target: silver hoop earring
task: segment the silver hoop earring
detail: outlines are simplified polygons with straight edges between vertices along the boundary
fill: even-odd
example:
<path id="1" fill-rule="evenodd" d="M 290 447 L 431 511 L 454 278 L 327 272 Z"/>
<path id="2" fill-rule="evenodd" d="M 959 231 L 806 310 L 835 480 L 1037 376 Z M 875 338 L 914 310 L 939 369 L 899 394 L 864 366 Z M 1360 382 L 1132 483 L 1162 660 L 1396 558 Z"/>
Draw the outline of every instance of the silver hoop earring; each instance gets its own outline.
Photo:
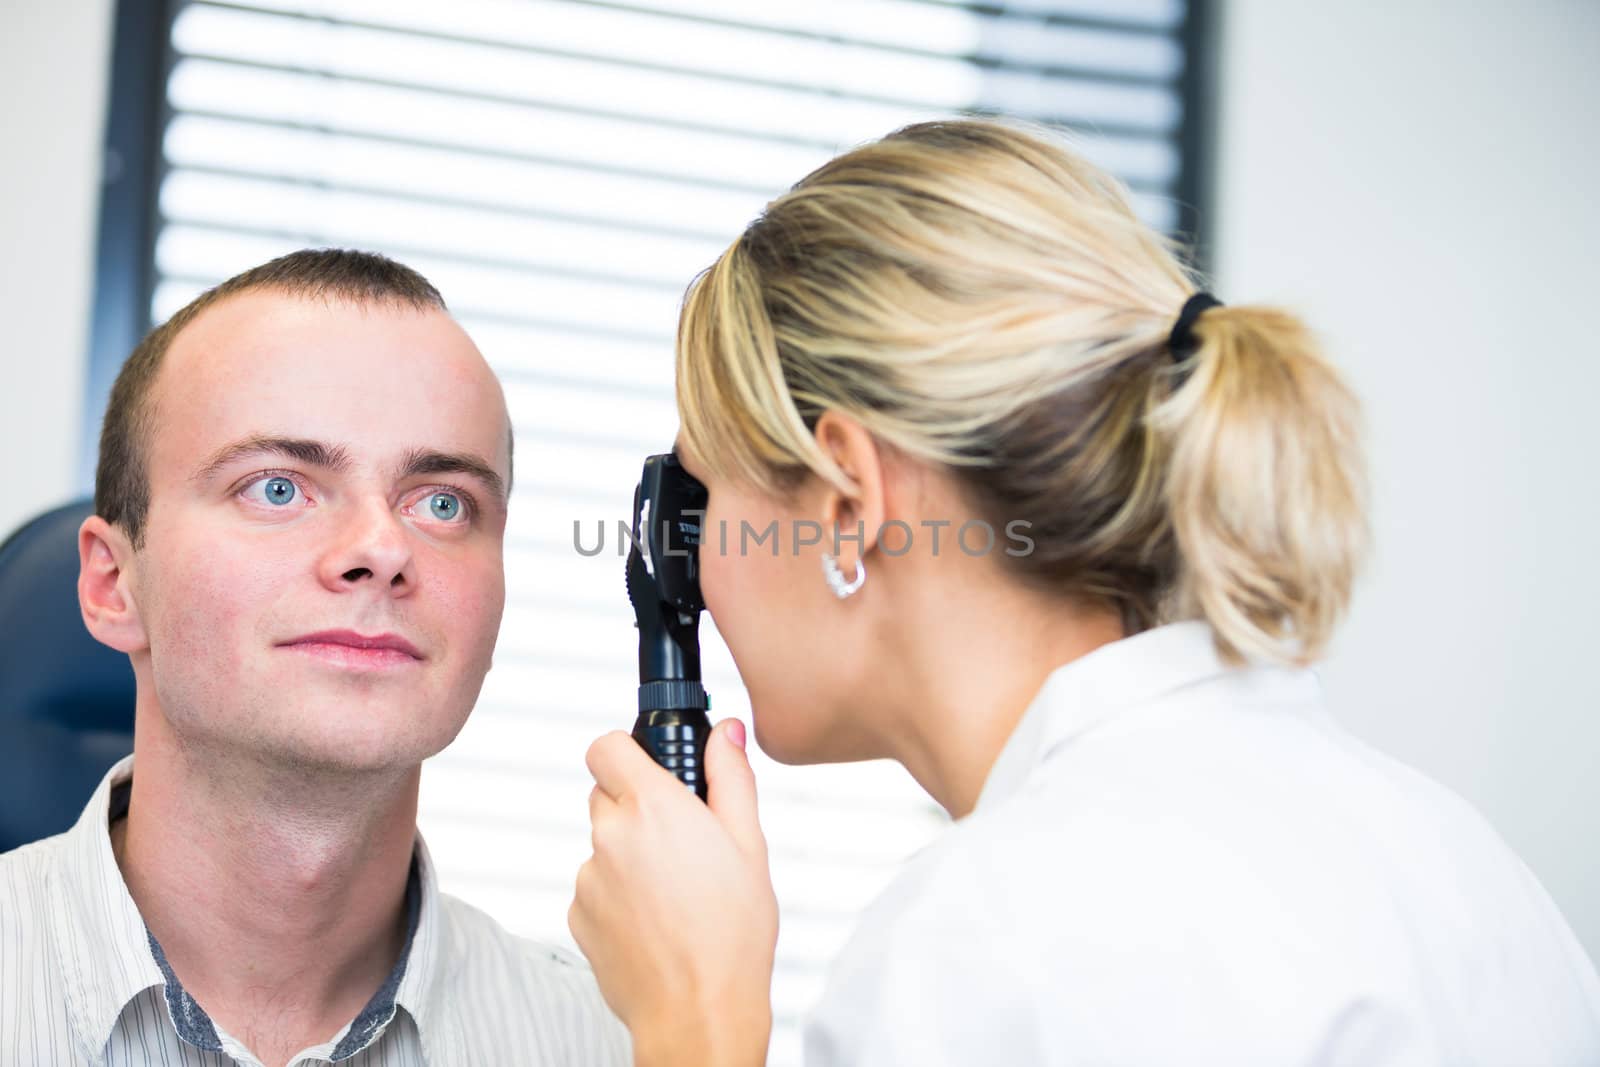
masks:
<path id="1" fill-rule="evenodd" d="M 853 580 L 846 582 L 836 559 L 830 554 L 823 552 L 821 558 L 825 580 L 836 597 L 842 600 L 854 595 L 862 586 L 866 579 L 866 571 L 863 562 L 858 558 L 856 562 L 856 572 Z"/>

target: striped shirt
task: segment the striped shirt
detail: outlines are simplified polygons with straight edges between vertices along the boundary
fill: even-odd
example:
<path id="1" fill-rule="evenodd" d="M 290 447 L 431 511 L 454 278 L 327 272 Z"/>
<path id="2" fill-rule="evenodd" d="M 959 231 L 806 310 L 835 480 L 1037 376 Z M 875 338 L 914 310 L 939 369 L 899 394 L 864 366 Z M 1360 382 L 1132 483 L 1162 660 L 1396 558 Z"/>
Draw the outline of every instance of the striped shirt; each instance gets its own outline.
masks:
<path id="1" fill-rule="evenodd" d="M 215 1024 L 181 986 L 130 897 L 111 849 L 108 823 L 125 808 L 133 760 L 129 756 L 107 774 L 73 829 L 0 856 L 0 1067 L 163 1065 L 167 1067 L 262 1067 L 249 1050 Z M 632 1063 L 627 1032 L 604 1005 L 588 967 L 569 952 L 513 936 L 482 912 L 439 892 L 426 849 L 419 835 L 407 897 L 411 923 L 406 948 L 388 979 L 356 1018 L 327 1040 L 292 1057 L 289 1065 L 339 1064 L 343 1067 L 399 1067 L 621 1065 Z"/>

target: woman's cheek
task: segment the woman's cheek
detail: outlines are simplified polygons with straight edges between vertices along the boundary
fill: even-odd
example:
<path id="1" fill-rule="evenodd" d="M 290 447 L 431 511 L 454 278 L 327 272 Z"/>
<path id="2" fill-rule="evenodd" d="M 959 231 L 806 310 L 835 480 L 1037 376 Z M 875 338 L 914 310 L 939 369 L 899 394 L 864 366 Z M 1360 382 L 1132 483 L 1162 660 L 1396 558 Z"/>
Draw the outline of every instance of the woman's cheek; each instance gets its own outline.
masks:
<path id="1" fill-rule="evenodd" d="M 722 601 L 721 594 L 729 578 L 730 552 L 736 549 L 737 522 L 730 520 L 718 505 L 715 495 L 708 503 L 703 517 L 698 558 L 702 596 L 707 607 L 715 617 L 719 610 L 718 606 Z"/>
<path id="2" fill-rule="evenodd" d="M 720 619 L 724 610 L 722 594 L 726 586 L 729 560 L 722 552 L 716 537 L 716 528 L 709 525 L 710 537 L 702 541 L 699 553 L 700 584 L 703 600 L 714 619 Z"/>

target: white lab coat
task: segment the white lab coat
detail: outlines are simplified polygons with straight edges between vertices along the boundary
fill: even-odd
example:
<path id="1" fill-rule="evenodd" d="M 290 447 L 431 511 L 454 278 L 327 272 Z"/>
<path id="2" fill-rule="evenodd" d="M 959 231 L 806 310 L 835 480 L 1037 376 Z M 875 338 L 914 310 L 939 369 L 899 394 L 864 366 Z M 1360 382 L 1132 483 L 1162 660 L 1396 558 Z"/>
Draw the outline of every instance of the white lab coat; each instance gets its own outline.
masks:
<path id="1" fill-rule="evenodd" d="M 870 909 L 836 965 L 804 1036 L 806 1067 L 981 1067 L 1041 1064 L 1416 1067 L 1423 1065 L 1600 1066 L 1600 979 L 1537 879 L 1464 800 L 1343 732 L 1324 712 L 1318 681 L 1311 671 L 1222 665 L 1204 623 L 1180 623 L 1118 641 L 1052 673 L 993 766 L 975 810 L 914 859 Z"/>

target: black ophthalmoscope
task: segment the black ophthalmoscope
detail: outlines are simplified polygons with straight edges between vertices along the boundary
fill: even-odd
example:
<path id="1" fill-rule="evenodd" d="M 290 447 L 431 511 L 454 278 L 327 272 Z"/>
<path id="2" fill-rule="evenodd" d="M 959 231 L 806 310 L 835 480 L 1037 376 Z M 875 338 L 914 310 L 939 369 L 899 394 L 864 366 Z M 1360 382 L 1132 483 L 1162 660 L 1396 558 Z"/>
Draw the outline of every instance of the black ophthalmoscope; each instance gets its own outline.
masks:
<path id="1" fill-rule="evenodd" d="M 626 564 L 626 586 L 639 633 L 638 716 L 631 736 L 660 764 L 704 800 L 708 794 L 702 758 L 711 727 L 707 713 L 711 704 L 701 681 L 698 623 L 704 605 L 700 589 L 698 553 L 707 489 L 683 469 L 675 454 L 648 456 L 634 498 L 632 544 Z"/>

